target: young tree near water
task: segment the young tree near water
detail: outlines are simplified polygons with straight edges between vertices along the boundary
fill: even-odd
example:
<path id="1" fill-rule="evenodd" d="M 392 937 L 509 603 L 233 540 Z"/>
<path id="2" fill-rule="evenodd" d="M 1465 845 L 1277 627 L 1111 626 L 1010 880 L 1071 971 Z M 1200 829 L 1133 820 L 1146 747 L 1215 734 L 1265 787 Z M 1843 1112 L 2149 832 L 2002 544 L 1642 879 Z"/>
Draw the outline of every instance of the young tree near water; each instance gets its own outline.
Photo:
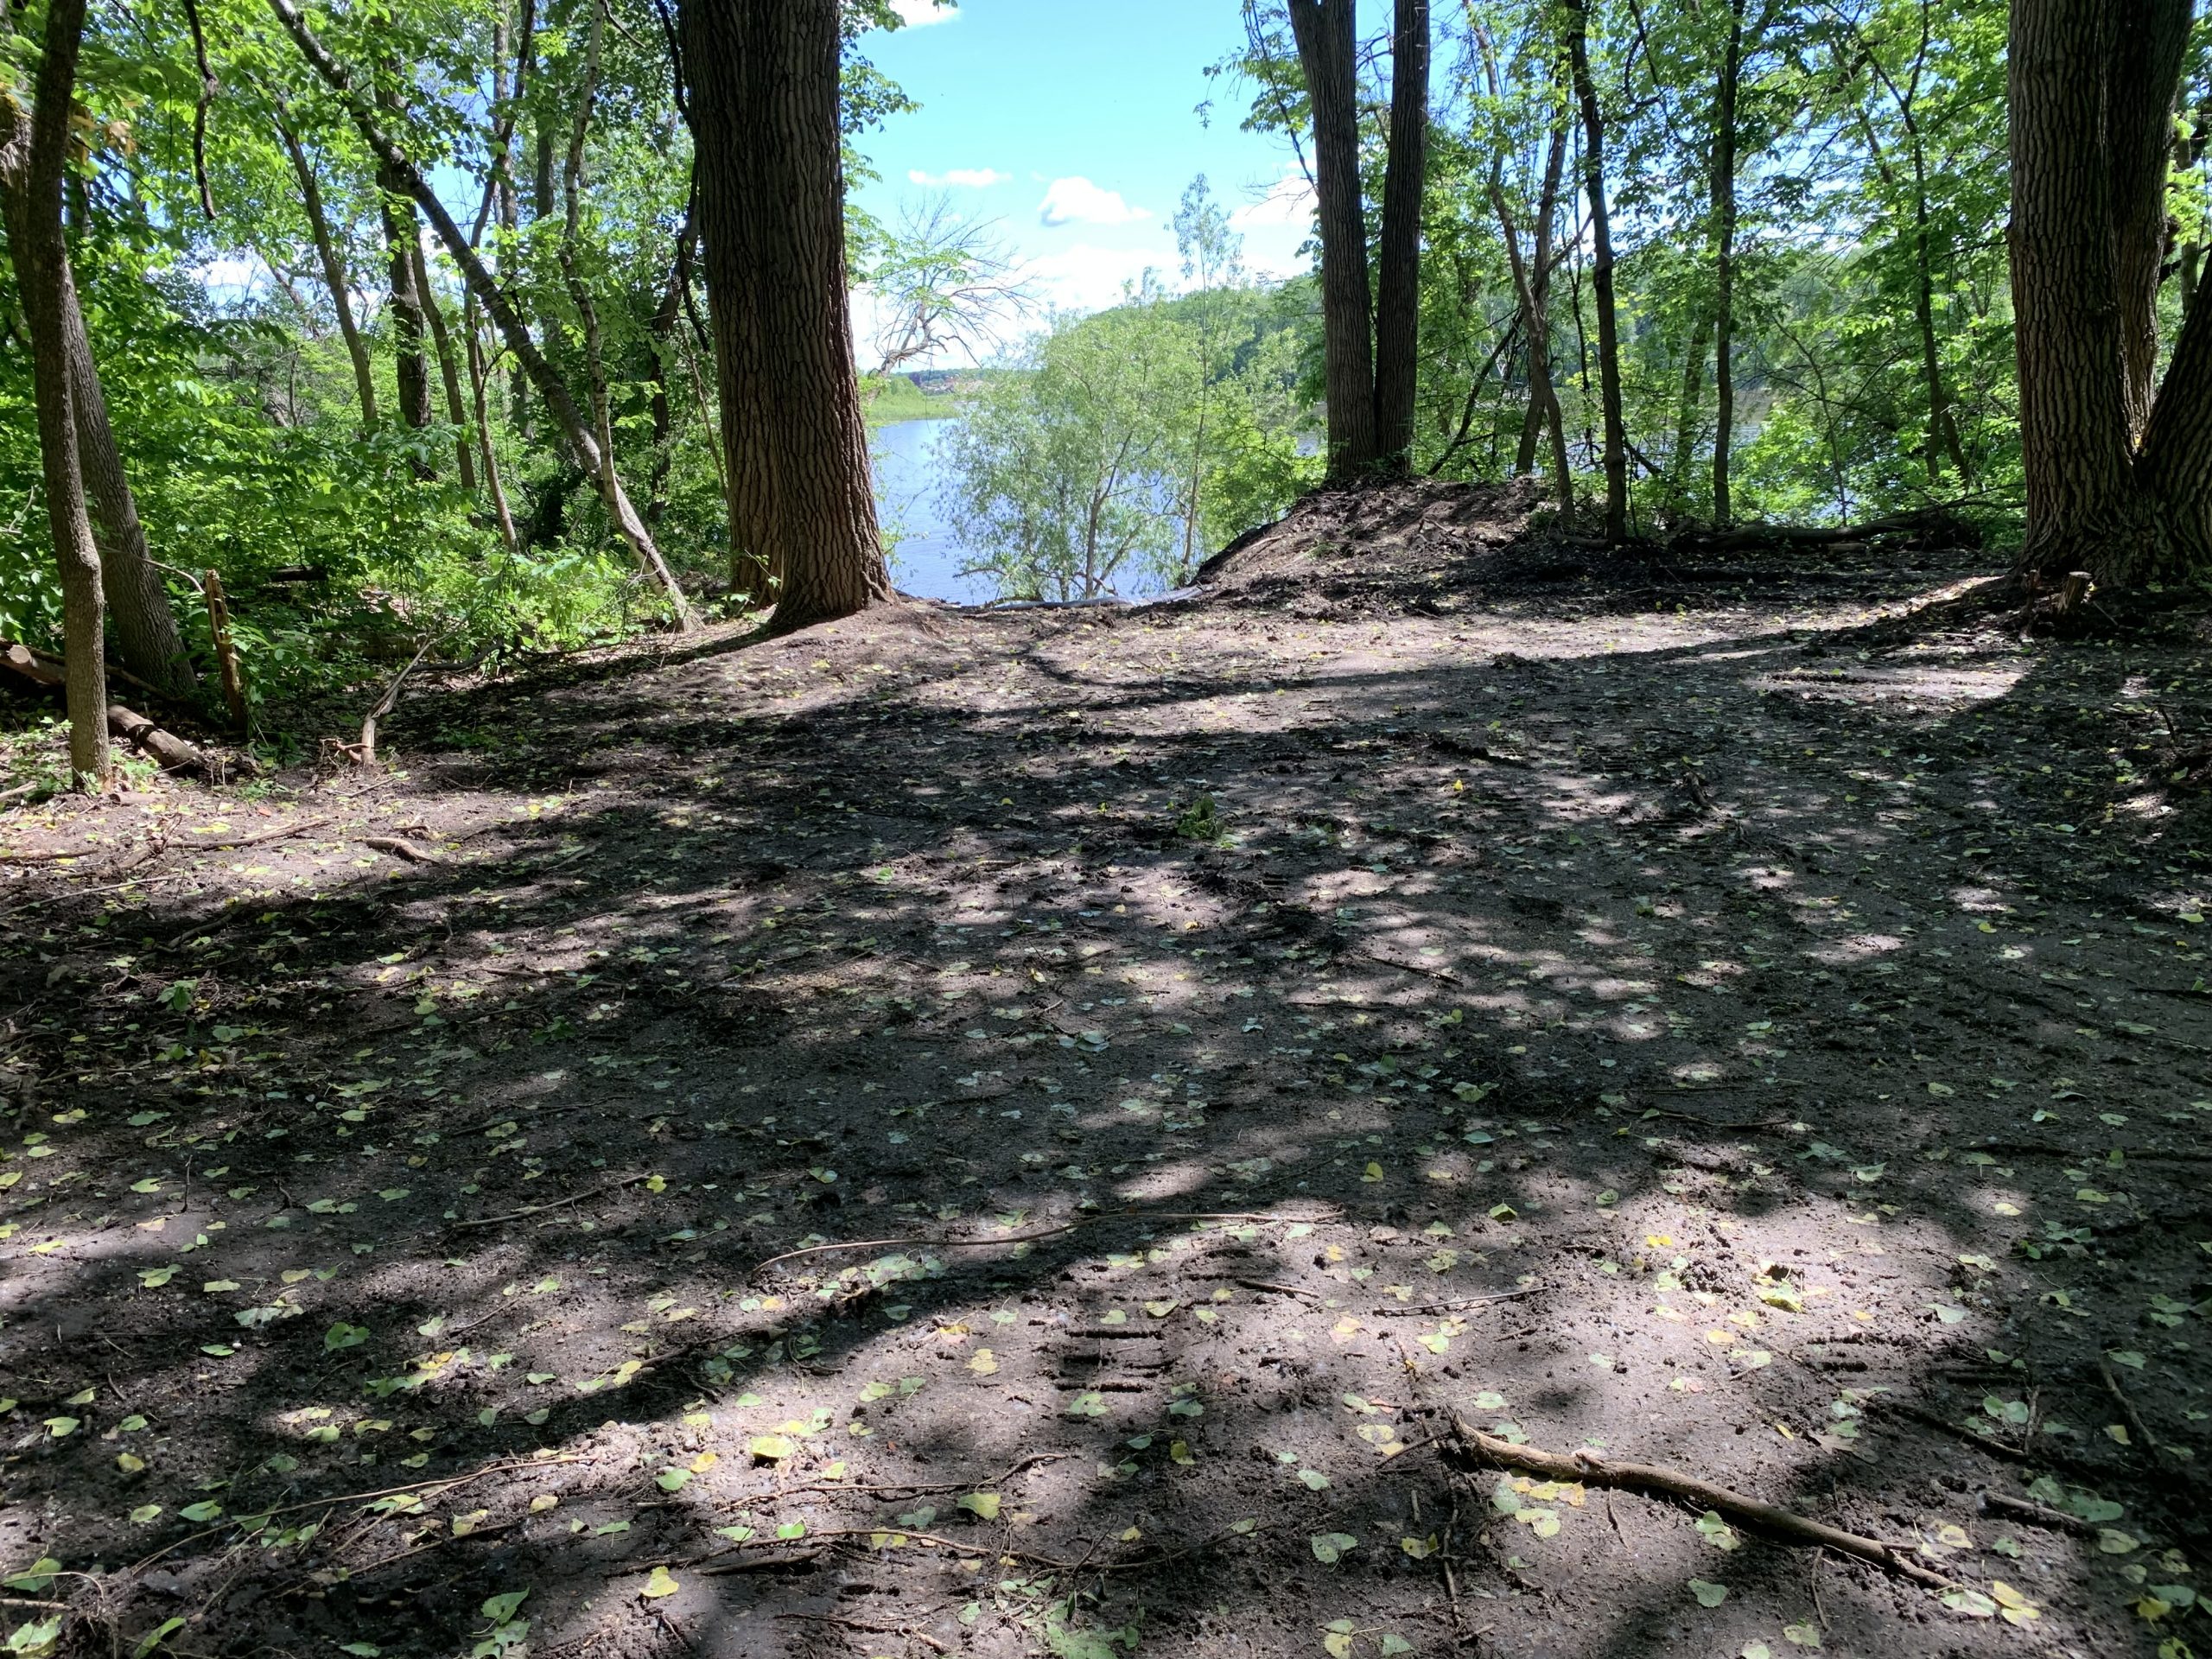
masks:
<path id="1" fill-rule="evenodd" d="M 2164 381 L 2156 383 L 2157 307 L 2167 238 L 2166 181 L 2175 106 L 2192 17 L 2191 0 L 2013 0 L 2009 67 L 2013 200 L 2012 254 L 2027 512 L 2022 570 L 2048 580 L 2082 569 L 2101 584 L 2126 588 L 2212 567 L 2212 320 L 2196 306 L 2181 327 Z"/>
<path id="2" fill-rule="evenodd" d="M 893 597 L 878 526 L 849 311 L 839 105 L 842 12 L 836 0 L 681 0 L 677 28 L 695 151 L 704 273 L 715 336 L 722 435 L 729 478 L 734 582 L 743 591 L 775 599 L 774 629 L 784 632 L 850 613 Z"/>

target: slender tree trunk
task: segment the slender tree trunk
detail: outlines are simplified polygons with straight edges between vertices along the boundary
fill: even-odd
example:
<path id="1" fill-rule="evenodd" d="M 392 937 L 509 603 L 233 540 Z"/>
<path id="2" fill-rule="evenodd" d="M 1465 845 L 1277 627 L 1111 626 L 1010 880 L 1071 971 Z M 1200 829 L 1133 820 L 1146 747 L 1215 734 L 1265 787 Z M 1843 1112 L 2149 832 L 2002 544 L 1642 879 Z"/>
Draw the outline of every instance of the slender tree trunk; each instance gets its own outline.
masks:
<path id="1" fill-rule="evenodd" d="M 527 327 L 420 170 L 382 128 L 370 103 L 353 89 L 351 75 L 321 44 L 291 0 L 269 0 L 270 7 L 317 74 L 335 92 L 379 162 L 422 208 L 465 282 L 526 372 L 584 473 L 594 480 L 614 528 L 668 597 L 680 630 L 696 626 L 696 619 L 683 590 L 624 492 L 620 480 L 564 383 L 537 346 Z"/>
<path id="2" fill-rule="evenodd" d="M 1553 235 L 1566 149 L 1567 130 L 1563 110 L 1552 131 L 1535 229 L 1532 261 L 1524 262 L 1516 230 L 1501 178 L 1492 177 L 1492 198 L 1508 251 L 1525 340 L 1529 403 L 1516 458 L 1516 475 L 1533 472 L 1539 439 L 1548 429 L 1552 441 L 1554 491 L 1562 514 L 1572 517 L 1573 507 L 1572 474 L 1565 442 L 1563 416 L 1552 371 L 1548 303 Z"/>
<path id="3" fill-rule="evenodd" d="M 1535 336 L 1530 344 L 1532 376 L 1540 372 L 1543 391 L 1543 416 L 1552 451 L 1554 491 L 1562 515 L 1571 519 L 1574 512 L 1573 476 L 1564 425 L 1564 413 L 1552 366 L 1548 302 L 1556 257 L 1554 245 L 1568 138 L 1568 112 L 1562 100 L 1552 129 L 1533 246 L 1535 269 L 1530 272 Z"/>
<path id="4" fill-rule="evenodd" d="M 50 0 L 32 114 L 27 124 L 12 99 L 0 98 L 0 197 L 4 199 L 10 252 L 29 327 L 43 479 L 62 590 L 72 774 L 78 786 L 93 791 L 106 787 L 111 766 L 108 740 L 102 575 L 81 478 L 65 317 L 70 296 L 67 243 L 62 218 L 63 181 L 70 138 L 69 119 L 85 16 L 85 0 Z"/>
<path id="5" fill-rule="evenodd" d="M 478 486 L 472 445 L 467 430 L 470 423 L 469 410 L 461 390 L 460 369 L 442 311 L 429 278 L 428 263 L 417 243 L 413 254 L 415 280 L 423 310 L 440 367 L 449 423 L 456 429 L 456 458 L 461 486 L 472 493 Z"/>
<path id="6" fill-rule="evenodd" d="M 679 251 L 675 268 L 647 326 L 652 359 L 648 414 L 651 425 L 651 453 L 645 516 L 648 524 L 657 528 L 667 507 L 666 489 L 672 462 L 673 409 L 670 388 L 670 365 L 682 319 L 679 285 L 688 262 L 682 249 L 690 232 L 688 222 L 679 235 Z"/>
<path id="7" fill-rule="evenodd" d="M 1691 478 L 1702 421 L 1703 372 L 1713 327 L 1713 314 L 1700 305 L 1694 323 L 1691 339 L 1684 357 L 1682 382 L 1674 448 L 1669 465 L 1669 492 L 1678 509 L 1690 500 Z"/>
<path id="8" fill-rule="evenodd" d="M 776 578 L 774 629 L 784 633 L 893 599 L 879 531 L 848 306 L 839 110 L 840 8 L 837 0 L 679 0 L 678 23 L 697 161 L 697 210 L 716 352 L 732 512 L 735 589 L 760 598 Z"/>
<path id="9" fill-rule="evenodd" d="M 179 621 L 151 556 L 111 423 L 69 268 L 65 264 L 63 321 L 80 472 L 102 569 L 104 594 L 121 663 L 149 684 L 176 696 L 188 694 L 196 681 Z"/>
<path id="10" fill-rule="evenodd" d="M 1320 231 L 1329 480 L 1339 486 L 1373 471 L 1380 454 L 1375 421 L 1375 378 L 1367 238 L 1362 203 L 1357 103 L 1355 7 L 1352 0 L 1288 0 L 1289 15 L 1308 87 L 1314 130 L 1315 178 Z"/>
<path id="11" fill-rule="evenodd" d="M 1606 486 L 1604 534 L 1610 542 L 1625 541 L 1628 534 L 1628 469 L 1614 281 L 1614 257 L 1606 196 L 1604 119 L 1588 61 L 1586 0 L 1562 0 L 1573 79 L 1585 131 L 1584 172 L 1592 238 L 1592 284 L 1598 325 L 1601 410 L 1604 438 L 1603 467 Z"/>
<path id="12" fill-rule="evenodd" d="M 390 280 L 390 308 L 395 346 L 396 394 L 400 420 L 411 429 L 427 427 L 433 418 L 430 387 L 424 348 L 425 329 L 422 293 L 416 278 L 418 244 L 415 206 L 400 178 L 388 166 L 379 165 L 376 177 L 381 215 L 386 240 Z M 387 105 L 383 111 L 388 120 L 398 112 Z"/>
<path id="13" fill-rule="evenodd" d="M 279 104 L 276 130 L 293 166 L 302 194 L 302 203 L 321 272 L 353 373 L 364 428 L 372 428 L 378 422 L 377 396 L 370 354 L 353 314 L 350 280 L 327 218 L 316 171 Z"/>
<path id="14" fill-rule="evenodd" d="M 1410 468 L 1419 365 L 1420 261 L 1427 141 L 1430 33 L 1428 0 L 1395 0 L 1392 66 L 1392 96 L 1376 290 L 1375 360 L 1376 435 L 1379 471 L 1401 477 Z"/>
<path id="15" fill-rule="evenodd" d="M 563 224 L 560 257 L 564 283 L 580 321 L 585 349 L 587 380 L 596 434 L 610 467 L 616 463 L 601 324 L 589 287 L 580 273 L 577 257 L 581 228 L 581 200 L 585 150 L 596 98 L 603 51 L 606 13 L 601 0 L 588 0 L 592 14 L 581 84 L 575 99 L 575 108 L 562 175 Z"/>
<path id="16" fill-rule="evenodd" d="M 486 370 L 483 357 L 475 299 L 472 294 L 464 302 L 463 324 L 479 449 L 484 477 L 503 543 L 510 554 L 518 550 L 519 541 L 504 486 L 493 440 L 486 392 Z"/>
<path id="17" fill-rule="evenodd" d="M 1717 91 L 1711 188 L 1715 253 L 1715 295 L 1713 322 L 1717 410 L 1713 469 L 1714 523 L 1724 526 L 1732 521 L 1731 480 L 1732 439 L 1736 421 L 1732 357 L 1734 330 L 1735 241 L 1738 226 L 1738 111 L 1743 40 L 1743 0 L 1729 0 L 1729 29 Z"/>

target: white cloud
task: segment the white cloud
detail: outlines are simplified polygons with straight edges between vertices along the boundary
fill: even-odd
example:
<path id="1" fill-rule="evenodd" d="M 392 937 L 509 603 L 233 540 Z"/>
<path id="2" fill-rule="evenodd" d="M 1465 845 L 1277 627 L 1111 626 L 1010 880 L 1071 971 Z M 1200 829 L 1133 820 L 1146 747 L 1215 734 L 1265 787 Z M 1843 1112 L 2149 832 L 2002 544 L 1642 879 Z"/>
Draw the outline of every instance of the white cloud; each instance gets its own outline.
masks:
<path id="1" fill-rule="evenodd" d="M 957 21 L 960 14 L 955 6 L 938 6 L 934 0 L 891 0 L 891 9 L 899 18 L 905 27 L 913 28 Z"/>
<path id="2" fill-rule="evenodd" d="M 1103 189 L 1084 176 L 1059 178 L 1051 183 L 1039 207 L 1040 222 L 1047 226 L 1056 227 L 1075 223 L 1117 226 L 1152 217 L 1147 210 L 1131 207 L 1118 192 Z"/>
<path id="3" fill-rule="evenodd" d="M 910 169 L 907 176 L 913 184 L 929 187 L 953 187 L 984 189 L 1011 181 L 1012 175 L 989 168 L 954 168 L 941 175 L 932 175 L 920 168 Z"/>
<path id="4" fill-rule="evenodd" d="M 1166 275 L 1173 264 L 1173 253 L 1141 249 L 1107 249 L 1083 242 L 1024 264 L 1021 275 L 1034 285 L 1051 308 L 1086 313 L 1120 304 L 1125 286 L 1138 283 L 1148 267 Z"/>
<path id="5" fill-rule="evenodd" d="M 1231 224 L 1241 231 L 1268 226 L 1309 226 L 1314 208 L 1314 194 L 1311 185 L 1302 173 L 1294 169 L 1287 172 L 1256 200 L 1232 211 L 1230 216 Z"/>

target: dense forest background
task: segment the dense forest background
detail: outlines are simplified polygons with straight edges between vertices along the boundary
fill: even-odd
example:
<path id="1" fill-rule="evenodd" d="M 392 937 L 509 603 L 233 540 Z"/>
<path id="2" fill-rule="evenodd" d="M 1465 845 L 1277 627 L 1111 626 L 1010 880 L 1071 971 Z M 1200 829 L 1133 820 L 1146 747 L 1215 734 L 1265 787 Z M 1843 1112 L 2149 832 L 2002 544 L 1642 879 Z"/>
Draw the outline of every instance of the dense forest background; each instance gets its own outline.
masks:
<path id="1" fill-rule="evenodd" d="M 739 612 L 762 596 L 736 565 L 675 19 L 657 0 L 412 0 L 333 10 L 312 26 L 428 180 L 609 449 L 656 550 L 642 556 L 437 237 L 277 16 L 256 0 L 93 7 L 76 84 L 64 216 L 78 294 L 138 523 L 194 663 L 214 659 L 206 573 L 217 571 L 250 703 L 259 709 L 423 648 L 463 661 L 569 647 L 669 620 L 677 590 Z M 1649 3 L 1424 6 L 1429 118 L 1421 154 L 1412 472 L 1470 480 L 1538 472 L 1567 515 L 1607 498 L 1617 534 L 1765 521 L 1841 524 L 1940 505 L 2016 540 L 2023 497 L 2013 308 L 2008 282 L 2005 16 L 1963 0 L 1654 0 Z M 1247 274 L 1221 192 L 1196 178 L 1174 221 L 1183 259 L 1090 316 L 1046 314 L 990 226 L 928 201 L 887 224 L 847 207 L 849 278 L 880 327 L 856 347 L 870 396 L 912 404 L 906 368 L 982 363 L 944 492 L 978 566 L 1003 597 L 1063 599 L 1185 580 L 1202 559 L 1323 480 L 1324 304 L 1318 276 L 1263 282 Z M 58 652 L 64 608 L 45 516 L 29 352 L 10 292 L 0 409 L 0 637 Z M 1310 179 L 1319 131 L 1290 12 L 1246 0 L 1244 53 L 1193 70 L 1211 117 L 1272 133 Z M 2190 46 L 2171 149 L 2162 338 L 2194 299 L 2202 254 L 2202 32 Z M 1360 194 L 1381 264 L 1395 72 L 1389 17 L 1374 17 L 1349 66 Z M 847 5 L 842 120 L 848 180 L 866 175 L 870 137 L 910 106 L 867 59 L 870 33 L 900 22 L 887 4 Z M 38 34 L 26 21 L 8 47 L 27 85 Z"/>

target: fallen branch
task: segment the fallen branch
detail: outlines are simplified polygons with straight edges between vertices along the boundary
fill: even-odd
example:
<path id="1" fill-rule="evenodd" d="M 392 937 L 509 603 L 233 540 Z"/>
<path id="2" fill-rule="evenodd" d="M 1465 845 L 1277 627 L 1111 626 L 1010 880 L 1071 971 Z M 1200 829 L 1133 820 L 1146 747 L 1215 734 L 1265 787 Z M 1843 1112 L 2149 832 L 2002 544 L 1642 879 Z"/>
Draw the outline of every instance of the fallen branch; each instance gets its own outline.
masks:
<path id="1" fill-rule="evenodd" d="M 385 852 L 409 862 L 422 865 L 442 867 L 448 862 L 442 855 L 417 846 L 402 837 L 377 836 L 364 837 L 364 845 Z"/>
<path id="2" fill-rule="evenodd" d="M 767 1258 L 753 1268 L 747 1276 L 755 1277 L 771 1267 L 787 1261 L 828 1253 L 890 1248 L 984 1249 L 1028 1243 L 1055 1236 L 1105 1222 L 1129 1219 L 1171 1221 L 1240 1221 L 1265 1224 L 1304 1222 L 1308 1225 L 1338 1219 L 1338 1216 L 1288 1217 L 1245 1212 L 1162 1212 L 1131 1209 L 1080 1217 L 1029 1233 L 995 1238 L 963 1240 L 915 1236 L 874 1239 L 806 1247 Z"/>
<path id="3" fill-rule="evenodd" d="M 426 641 L 405 666 L 394 677 L 379 701 L 365 717 L 361 728 L 359 742 L 354 752 L 357 763 L 364 769 L 374 766 L 377 758 L 378 721 L 393 712 L 404 682 L 440 639 Z"/>
<path id="4" fill-rule="evenodd" d="M 374 1491 L 307 1500 L 256 1512 L 255 1518 L 264 1522 L 275 1516 L 316 1508 L 335 1508 L 435 1489 L 435 1497 L 494 1475 L 583 1461 L 578 1456 L 564 1454 L 491 1465 L 466 1474 L 438 1478 Z M 133 1575 L 185 1545 L 237 1528 L 243 1516 L 230 1516 L 217 1525 L 185 1535 L 123 1570 Z"/>
<path id="5" fill-rule="evenodd" d="M 2097 1525 L 2081 1517 L 2030 1501 L 1986 1491 L 1980 1497 L 1981 1511 L 1986 1516 L 2012 1519 L 2027 1524 L 2095 1538 L 2101 1530 Z"/>
<path id="6" fill-rule="evenodd" d="M 191 849 L 195 851 L 227 850 L 258 845 L 298 835 L 327 825 L 334 821 L 334 817 L 324 817 L 296 822 L 248 836 L 197 844 Z"/>
<path id="7" fill-rule="evenodd" d="M 1565 1455 L 1510 1442 L 1484 1433 L 1454 1414 L 1453 1433 L 1470 1456 L 1481 1464 L 1548 1479 L 1627 1492 L 1659 1501 L 1712 1511 L 1748 1530 L 1791 1546 L 1831 1549 L 1934 1589 L 1955 1589 L 1958 1582 L 1919 1563 L 1897 1547 L 1821 1523 L 1668 1467 L 1602 1459 L 1587 1452 Z"/>
<path id="8" fill-rule="evenodd" d="M 454 1224 L 457 1228 L 468 1229 L 490 1226 L 545 1213 L 615 1192 L 650 1179 L 647 1175 L 634 1175 L 586 1192 L 546 1204 L 529 1206 L 500 1215 L 459 1221 Z"/>

